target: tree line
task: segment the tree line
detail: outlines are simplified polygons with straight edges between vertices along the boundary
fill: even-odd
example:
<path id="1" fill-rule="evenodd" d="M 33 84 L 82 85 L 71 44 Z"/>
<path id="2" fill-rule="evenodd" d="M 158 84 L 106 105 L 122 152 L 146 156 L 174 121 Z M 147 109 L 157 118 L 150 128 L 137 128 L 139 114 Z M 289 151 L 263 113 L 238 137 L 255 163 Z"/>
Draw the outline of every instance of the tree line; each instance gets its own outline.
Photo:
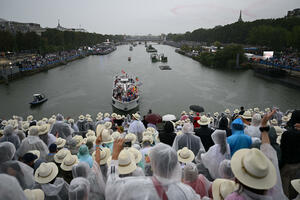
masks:
<path id="1" fill-rule="evenodd" d="M 20 33 L 22 32 L 13 33 L 6 31 L 0 31 L 0 51 L 8 51 L 21 52 L 26 51 L 35 52 L 43 54 L 56 52 L 58 51 L 76 49 L 82 46 L 89 46 L 104 42 L 107 39 L 112 40 L 116 42 L 123 41 L 123 35 L 105 35 L 94 33 L 75 32 L 67 31 L 59 31 L 55 29 L 48 29 L 39 36 L 34 32 Z"/>
<path id="2" fill-rule="evenodd" d="M 251 45 L 262 46 L 271 48 L 274 50 L 283 50 L 291 47 L 300 50 L 300 17 L 284 17 L 286 18 L 270 19 L 264 19 L 258 20 L 251 22 L 238 22 L 230 24 L 223 26 L 217 26 L 213 28 L 209 29 L 202 29 L 204 28 L 197 29 L 191 32 L 187 32 L 183 34 L 173 34 L 171 33 L 167 35 L 167 40 L 178 41 L 190 41 L 205 42 L 211 44 L 217 41 L 224 43 L 246 44 Z"/>

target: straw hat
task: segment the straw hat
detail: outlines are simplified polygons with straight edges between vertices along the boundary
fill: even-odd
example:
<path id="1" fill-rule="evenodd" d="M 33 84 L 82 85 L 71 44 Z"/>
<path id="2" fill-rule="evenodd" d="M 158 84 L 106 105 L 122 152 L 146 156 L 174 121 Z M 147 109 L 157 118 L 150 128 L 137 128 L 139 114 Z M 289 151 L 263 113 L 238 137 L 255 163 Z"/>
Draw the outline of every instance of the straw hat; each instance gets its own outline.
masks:
<path id="1" fill-rule="evenodd" d="M 41 126 L 46 124 L 44 121 L 40 120 L 36 123 L 37 126 Z"/>
<path id="2" fill-rule="evenodd" d="M 141 119 L 140 118 L 140 115 L 137 113 L 131 115 L 137 120 Z"/>
<path id="3" fill-rule="evenodd" d="M 291 181 L 291 183 L 295 190 L 300 194 L 300 179 L 295 179 Z"/>
<path id="4" fill-rule="evenodd" d="M 111 152 L 109 148 L 103 147 L 105 148 L 101 148 L 100 157 L 100 165 L 103 165 L 107 163 L 107 161 L 111 154 Z M 92 155 L 92 156 L 95 161 L 95 156 L 96 152 L 95 150 Z"/>
<path id="5" fill-rule="evenodd" d="M 147 141 L 151 143 L 152 145 L 153 143 L 153 137 L 148 135 L 144 135 L 142 139 L 142 143 L 146 142 Z"/>
<path id="6" fill-rule="evenodd" d="M 30 153 L 31 153 L 37 156 L 37 158 L 33 161 L 36 162 L 40 157 L 40 151 L 38 150 L 31 150 L 27 152 Z"/>
<path id="7" fill-rule="evenodd" d="M 272 126 L 277 126 L 278 124 L 277 120 L 276 119 L 272 119 L 270 122 Z"/>
<path id="8" fill-rule="evenodd" d="M 143 136 L 152 136 L 154 134 L 151 132 L 146 130 L 146 131 L 143 132 Z"/>
<path id="9" fill-rule="evenodd" d="M 102 118 L 103 114 L 102 111 L 101 113 L 100 111 L 97 115 L 97 116 L 101 116 Z"/>
<path id="10" fill-rule="evenodd" d="M 71 152 L 67 149 L 63 149 L 59 150 L 54 156 L 54 159 L 56 163 L 62 163 L 64 158 L 69 154 L 71 154 Z"/>
<path id="11" fill-rule="evenodd" d="M 195 156 L 193 152 L 186 147 L 183 148 L 177 151 L 178 159 L 180 162 L 185 163 L 191 162 L 193 161 Z"/>
<path id="12" fill-rule="evenodd" d="M 216 111 L 214 114 L 215 117 L 218 117 L 219 115 L 218 111 L 217 113 Z"/>
<path id="13" fill-rule="evenodd" d="M 117 120 L 121 120 L 122 118 L 122 116 L 121 115 L 117 115 L 116 118 Z"/>
<path id="14" fill-rule="evenodd" d="M 184 121 L 184 123 L 190 123 L 192 121 L 188 118 L 187 117 Z"/>
<path id="15" fill-rule="evenodd" d="M 43 162 L 35 172 L 35 181 L 41 184 L 45 184 L 50 182 L 56 177 L 58 173 L 58 169 L 57 165 L 53 162 L 47 162 L 49 163 Z"/>
<path id="16" fill-rule="evenodd" d="M 49 126 L 45 124 L 41 126 L 39 126 L 39 135 L 43 135 L 48 133 L 49 129 Z"/>
<path id="17" fill-rule="evenodd" d="M 155 128 L 151 127 L 149 127 L 146 129 L 149 133 L 150 132 L 153 134 L 157 133 L 156 132 Z"/>
<path id="18" fill-rule="evenodd" d="M 251 188 L 262 190 L 266 190 L 272 188 L 276 183 L 277 179 L 276 170 L 274 166 L 270 160 L 259 150 L 255 148 L 250 149 L 240 149 L 239 151 L 235 152 L 231 160 L 231 165 L 232 171 L 236 178 L 243 184 Z"/>
<path id="19" fill-rule="evenodd" d="M 109 130 L 105 129 L 102 131 L 101 137 L 102 135 L 102 143 L 109 143 L 113 142 L 113 139 L 111 135 L 110 134 Z"/>
<path id="20" fill-rule="evenodd" d="M 35 189 L 31 190 L 30 189 L 26 189 L 25 191 L 24 189 L 24 193 L 27 199 L 28 200 L 44 200 L 45 198 L 45 196 L 43 190 L 39 189 Z"/>
<path id="21" fill-rule="evenodd" d="M 194 111 L 190 111 L 189 114 L 190 115 L 194 115 Z"/>
<path id="22" fill-rule="evenodd" d="M 227 114 L 230 114 L 230 110 L 228 109 L 229 108 L 225 109 L 224 113 L 225 111 L 225 114 L 229 115 Z"/>
<path id="23" fill-rule="evenodd" d="M 259 112 L 259 108 L 257 107 L 256 107 L 252 110 L 257 113 Z"/>
<path id="24" fill-rule="evenodd" d="M 88 137 L 84 139 L 86 139 L 86 143 L 89 142 L 95 143 L 97 138 L 96 136 L 88 136 Z"/>
<path id="25" fill-rule="evenodd" d="M 48 124 L 51 125 L 55 123 L 56 119 L 52 118 L 51 117 L 48 121 Z"/>
<path id="26" fill-rule="evenodd" d="M 282 118 L 282 122 L 287 122 L 291 119 L 287 116 L 283 116 Z"/>
<path id="27" fill-rule="evenodd" d="M 57 146 L 57 148 L 63 148 L 65 146 L 66 142 L 66 140 L 60 137 L 56 139 L 55 143 Z"/>
<path id="28" fill-rule="evenodd" d="M 60 166 L 62 170 L 67 171 L 71 171 L 73 166 L 79 163 L 78 157 L 75 155 L 68 154 L 63 160 L 63 161 Z"/>
<path id="29" fill-rule="evenodd" d="M 109 118 L 110 116 L 110 114 L 109 113 L 105 113 L 104 116 L 104 118 Z"/>
<path id="30" fill-rule="evenodd" d="M 86 132 L 86 137 L 93 136 L 95 136 L 96 135 L 94 131 L 89 129 L 87 133 Z"/>
<path id="31" fill-rule="evenodd" d="M 234 114 L 238 114 L 240 111 L 237 109 L 235 109 L 234 112 Z"/>
<path id="32" fill-rule="evenodd" d="M 202 125 L 206 125 L 210 124 L 210 119 L 204 115 L 202 116 L 201 116 L 200 120 L 197 121 L 198 124 Z"/>
<path id="33" fill-rule="evenodd" d="M 79 147 L 83 142 L 83 137 L 80 135 L 75 135 L 72 139 L 76 140 L 76 144 L 77 142 L 76 147 Z"/>
<path id="34" fill-rule="evenodd" d="M 39 127 L 37 126 L 32 126 L 28 128 L 30 129 L 29 130 L 28 135 L 33 136 L 38 136 L 39 134 Z"/>
<path id="35" fill-rule="evenodd" d="M 32 115 L 28 115 L 30 116 L 27 116 L 27 121 L 29 122 L 33 120 L 33 116 Z"/>
<path id="36" fill-rule="evenodd" d="M 89 117 L 88 119 L 87 117 L 87 122 L 93 122 L 93 119 Z"/>
<path id="37" fill-rule="evenodd" d="M 112 113 L 111 116 L 111 118 L 116 118 L 117 116 L 117 114 L 116 113 Z"/>
<path id="38" fill-rule="evenodd" d="M 187 114 L 186 111 L 182 111 L 181 114 L 182 115 L 186 115 Z"/>
<path id="39" fill-rule="evenodd" d="M 245 111 L 243 115 L 241 115 L 242 118 L 247 119 L 252 119 L 252 116 L 250 111 L 248 110 L 246 111 Z"/>
<path id="40" fill-rule="evenodd" d="M 115 132 L 113 132 L 111 136 L 112 136 L 113 140 L 120 139 L 121 137 L 120 133 L 117 131 Z"/>
<path id="41" fill-rule="evenodd" d="M 5 126 L 9 123 L 5 120 L 3 120 L 1 123 L 1 125 Z"/>
<path id="42" fill-rule="evenodd" d="M 134 156 L 129 150 L 123 149 L 120 153 L 118 159 L 118 168 L 119 174 L 127 174 L 131 173 L 137 168 Z"/>
<path id="43" fill-rule="evenodd" d="M 97 116 L 96 119 L 98 121 L 100 121 L 104 118 L 101 116 Z"/>
<path id="44" fill-rule="evenodd" d="M 133 145 L 135 143 L 137 139 L 135 134 L 131 133 L 129 133 L 125 136 L 125 140 L 128 140 L 132 142 Z"/>
<path id="45" fill-rule="evenodd" d="M 102 135 L 102 132 L 105 128 L 106 127 L 102 124 L 98 124 L 100 125 L 97 125 L 96 132 L 96 136 L 98 137 L 101 133 Z"/>
<path id="46" fill-rule="evenodd" d="M 112 122 L 105 122 L 104 125 L 106 129 L 110 129 L 112 126 Z"/>
<path id="47" fill-rule="evenodd" d="M 136 164 L 140 162 L 142 158 L 142 155 L 140 151 L 133 147 L 129 148 L 128 147 L 129 152 L 131 152 L 134 156 L 134 157 Z"/>
<path id="48" fill-rule="evenodd" d="M 238 189 L 238 183 L 237 185 L 234 181 L 226 179 L 215 179 L 212 184 L 212 189 L 213 199 L 216 200 L 223 200 L 230 194 Z"/>
<path id="49" fill-rule="evenodd" d="M 91 118 L 91 115 L 90 114 L 86 114 L 85 117 L 87 118 Z"/>
<path id="50" fill-rule="evenodd" d="M 28 122 L 24 122 L 22 125 L 23 132 L 24 131 L 30 130 L 29 129 L 30 124 Z"/>
<path id="51" fill-rule="evenodd" d="M 71 123 L 69 124 L 74 123 L 74 119 L 70 118 L 68 121 L 68 123 Z"/>
<path id="52" fill-rule="evenodd" d="M 265 112 L 267 113 L 271 111 L 270 108 L 265 108 Z"/>
<path id="53" fill-rule="evenodd" d="M 85 118 L 85 116 L 84 115 L 80 115 L 79 118 L 79 120 L 84 120 Z"/>

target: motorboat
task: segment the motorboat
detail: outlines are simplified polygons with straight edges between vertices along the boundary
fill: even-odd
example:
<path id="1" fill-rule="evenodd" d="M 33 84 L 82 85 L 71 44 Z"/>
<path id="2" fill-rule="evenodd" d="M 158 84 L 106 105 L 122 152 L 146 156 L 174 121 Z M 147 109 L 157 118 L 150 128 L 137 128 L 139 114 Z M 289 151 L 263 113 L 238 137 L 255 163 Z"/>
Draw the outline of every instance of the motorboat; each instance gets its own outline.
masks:
<path id="1" fill-rule="evenodd" d="M 38 105 L 43 103 L 48 100 L 45 96 L 44 94 L 34 94 L 33 97 L 33 101 L 28 104 L 31 104 L 33 106 L 34 105 Z"/>
<path id="2" fill-rule="evenodd" d="M 159 61 L 162 62 L 168 62 L 168 60 L 166 56 L 163 55 L 165 54 L 160 54 L 159 57 Z"/>
<path id="3" fill-rule="evenodd" d="M 153 47 L 151 46 L 153 45 L 149 45 L 146 49 L 147 52 L 157 52 L 157 50 Z"/>
<path id="4" fill-rule="evenodd" d="M 128 57 L 128 61 L 131 61 L 131 57 Z"/>
<path id="5" fill-rule="evenodd" d="M 150 56 L 152 62 L 158 62 L 159 60 L 158 54 L 156 53 L 152 53 Z"/>
<path id="6" fill-rule="evenodd" d="M 162 65 L 158 67 L 162 70 L 171 70 L 172 68 L 170 66 L 166 65 Z"/>
<path id="7" fill-rule="evenodd" d="M 129 50 L 132 51 L 133 49 L 132 45 L 131 47 L 130 45 Z"/>
<path id="8" fill-rule="evenodd" d="M 138 88 L 139 84 L 139 79 L 136 77 L 130 76 L 123 71 L 122 70 L 122 74 L 120 75 L 115 76 L 113 85 L 112 96 L 112 105 L 116 108 L 123 111 L 129 111 L 139 106 L 140 94 L 140 92 Z"/>

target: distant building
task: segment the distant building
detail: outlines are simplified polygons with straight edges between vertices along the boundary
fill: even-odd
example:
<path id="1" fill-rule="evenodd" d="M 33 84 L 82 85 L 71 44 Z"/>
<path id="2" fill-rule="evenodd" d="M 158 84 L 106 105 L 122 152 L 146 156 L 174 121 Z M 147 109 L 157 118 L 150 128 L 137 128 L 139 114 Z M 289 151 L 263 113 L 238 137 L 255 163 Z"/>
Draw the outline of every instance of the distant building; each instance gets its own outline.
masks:
<path id="1" fill-rule="evenodd" d="M 12 21 L 8 21 L 0 18 L 0 30 L 4 31 L 8 31 L 14 33 L 14 34 L 18 32 L 24 33 L 29 32 L 34 32 L 39 35 L 42 35 L 40 34 L 46 30 L 43 28 L 41 28 L 40 24 L 34 23 L 24 23 Z"/>
<path id="2" fill-rule="evenodd" d="M 58 24 L 56 28 L 57 30 L 61 31 L 65 31 L 80 32 L 87 32 L 85 29 L 81 28 L 66 28 L 61 26 L 60 24 L 60 20 L 58 20 Z"/>
<path id="3" fill-rule="evenodd" d="M 242 11 L 240 9 L 240 13 L 239 17 L 238 22 L 243 22 L 242 15 Z"/>
<path id="4" fill-rule="evenodd" d="M 300 8 L 298 8 L 291 11 L 288 11 L 287 16 L 288 17 L 300 17 Z"/>

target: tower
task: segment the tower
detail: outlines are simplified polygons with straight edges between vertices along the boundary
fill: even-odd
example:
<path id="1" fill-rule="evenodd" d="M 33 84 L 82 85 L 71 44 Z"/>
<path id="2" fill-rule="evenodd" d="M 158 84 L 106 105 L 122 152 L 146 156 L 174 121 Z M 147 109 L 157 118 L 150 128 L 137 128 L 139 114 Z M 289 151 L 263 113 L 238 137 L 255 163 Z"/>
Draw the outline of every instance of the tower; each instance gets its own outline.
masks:
<path id="1" fill-rule="evenodd" d="M 242 11 L 240 9 L 240 13 L 239 17 L 238 22 L 243 22 L 242 17 Z"/>

